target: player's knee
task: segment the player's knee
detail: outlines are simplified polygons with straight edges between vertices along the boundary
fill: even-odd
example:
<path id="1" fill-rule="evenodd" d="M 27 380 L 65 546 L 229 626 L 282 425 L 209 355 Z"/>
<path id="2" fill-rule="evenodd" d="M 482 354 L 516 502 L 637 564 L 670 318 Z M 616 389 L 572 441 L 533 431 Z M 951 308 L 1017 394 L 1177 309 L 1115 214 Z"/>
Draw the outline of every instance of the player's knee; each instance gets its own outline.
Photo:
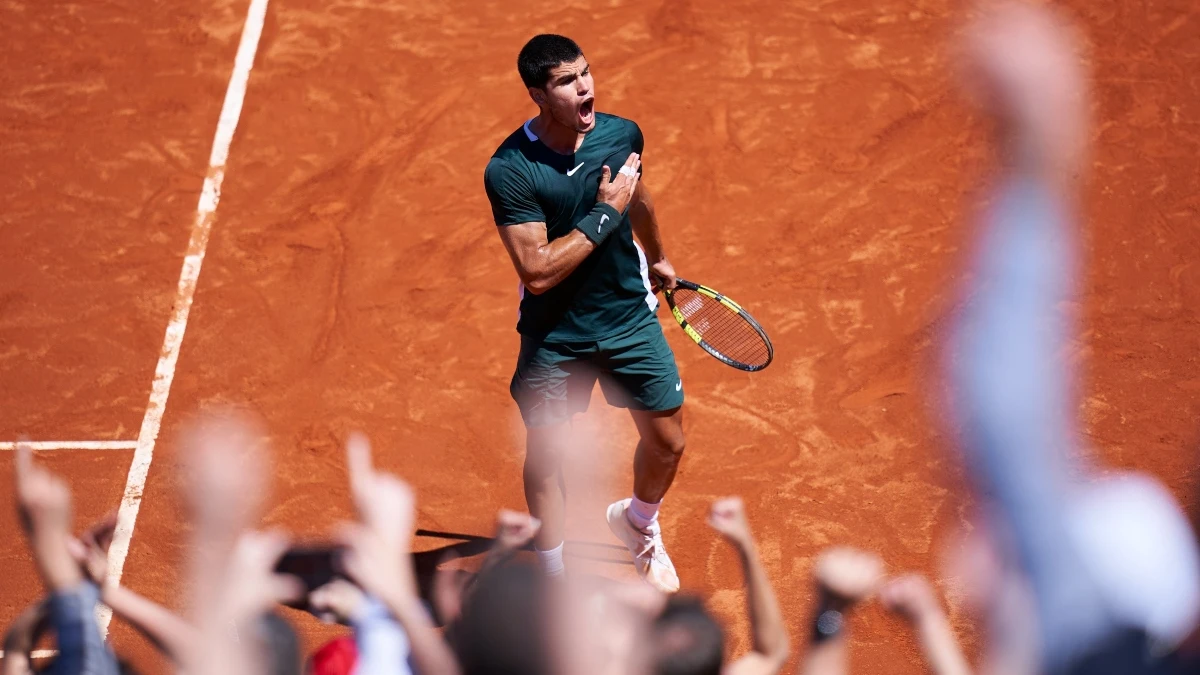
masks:
<path id="1" fill-rule="evenodd" d="M 532 439 L 527 443 L 524 467 L 525 479 L 546 479 L 556 476 L 561 466 L 562 458 L 562 450 L 560 446 L 548 439 L 544 442 L 536 442 Z"/>
<path id="2" fill-rule="evenodd" d="M 545 484 L 556 480 L 559 472 L 559 465 L 548 458 L 543 457 L 533 458 L 527 456 L 525 462 L 523 469 L 523 476 L 524 482 L 528 485 L 536 485 Z"/>
<path id="3" fill-rule="evenodd" d="M 660 439 L 655 445 L 655 449 L 658 454 L 665 458 L 672 458 L 676 460 L 681 457 L 685 449 L 686 445 L 684 435 L 680 434 Z"/>

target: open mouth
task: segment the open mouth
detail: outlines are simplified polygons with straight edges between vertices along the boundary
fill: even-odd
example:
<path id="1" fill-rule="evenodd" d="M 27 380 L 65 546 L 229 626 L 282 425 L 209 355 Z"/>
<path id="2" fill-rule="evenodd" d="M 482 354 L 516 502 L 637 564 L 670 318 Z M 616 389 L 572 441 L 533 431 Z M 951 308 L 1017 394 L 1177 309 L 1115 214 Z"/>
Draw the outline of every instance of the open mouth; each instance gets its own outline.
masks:
<path id="1" fill-rule="evenodd" d="M 594 97 L 585 100 L 580 104 L 578 112 L 579 119 L 582 125 L 589 126 L 594 122 Z"/>

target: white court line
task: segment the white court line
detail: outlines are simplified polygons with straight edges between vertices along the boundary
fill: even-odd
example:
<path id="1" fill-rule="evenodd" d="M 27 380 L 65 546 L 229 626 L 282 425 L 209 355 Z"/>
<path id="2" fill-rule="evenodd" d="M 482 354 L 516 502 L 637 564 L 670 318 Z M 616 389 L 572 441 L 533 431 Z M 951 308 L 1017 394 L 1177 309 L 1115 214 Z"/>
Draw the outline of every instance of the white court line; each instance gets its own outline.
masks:
<path id="1" fill-rule="evenodd" d="M 116 527 L 108 558 L 108 578 L 113 584 L 120 581 L 132 538 L 152 457 L 166 407 L 189 315 L 219 200 L 229 150 L 241 113 L 249 75 L 252 68 L 264 24 L 268 0 L 251 0 L 214 138 L 207 177 L 204 182 L 191 235 L 177 288 L 177 295 L 156 368 L 148 405 L 142 424 L 118 514 Z M 97 614 L 102 634 L 107 635 L 112 610 L 102 606 Z"/>
<path id="2" fill-rule="evenodd" d="M 129 441 L 40 441 L 18 442 L 0 442 L 0 451 L 13 451 L 18 444 L 29 445 L 33 451 L 66 450 L 128 450 L 137 448 L 137 440 Z"/>

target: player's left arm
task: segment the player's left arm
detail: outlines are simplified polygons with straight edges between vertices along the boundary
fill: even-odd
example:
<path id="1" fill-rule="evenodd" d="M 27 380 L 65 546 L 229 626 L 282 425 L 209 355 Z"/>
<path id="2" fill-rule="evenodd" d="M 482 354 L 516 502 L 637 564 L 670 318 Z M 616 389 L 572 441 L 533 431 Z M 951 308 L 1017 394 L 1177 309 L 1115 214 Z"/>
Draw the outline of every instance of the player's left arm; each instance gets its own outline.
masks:
<path id="1" fill-rule="evenodd" d="M 645 252 L 650 269 L 652 280 L 655 285 L 671 289 L 676 287 L 676 274 L 666 255 L 657 219 L 653 199 L 644 182 L 639 181 L 631 202 L 628 213 L 634 233 Z M 640 129 L 635 125 L 631 125 L 631 144 L 635 152 L 642 153 L 644 142 Z"/>
<path id="2" fill-rule="evenodd" d="M 658 262 L 668 262 L 659 228 L 652 196 L 644 183 L 640 183 L 636 191 L 629 211 L 629 215 L 635 236 L 641 244 L 652 267 Z M 673 287 L 674 277 L 674 272 L 670 270 L 670 275 L 672 283 L 669 287 Z"/>

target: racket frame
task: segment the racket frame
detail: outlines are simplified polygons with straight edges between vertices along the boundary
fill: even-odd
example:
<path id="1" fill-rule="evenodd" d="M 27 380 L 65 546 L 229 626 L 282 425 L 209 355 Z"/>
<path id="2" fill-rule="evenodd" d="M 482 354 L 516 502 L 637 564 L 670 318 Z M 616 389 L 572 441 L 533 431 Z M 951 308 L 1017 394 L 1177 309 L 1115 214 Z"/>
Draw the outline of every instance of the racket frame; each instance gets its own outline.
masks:
<path id="1" fill-rule="evenodd" d="M 691 290 L 718 301 L 748 323 L 758 334 L 767 347 L 767 360 L 759 365 L 746 364 L 726 356 L 709 344 L 688 322 L 674 302 L 674 290 L 664 289 L 664 295 L 674 317 L 686 334 L 699 346 L 715 358 L 729 366 L 748 372 L 755 372 L 763 370 L 772 362 L 774 354 L 773 346 L 765 331 L 757 321 L 737 303 L 711 288 L 677 277 L 677 287 Z"/>

